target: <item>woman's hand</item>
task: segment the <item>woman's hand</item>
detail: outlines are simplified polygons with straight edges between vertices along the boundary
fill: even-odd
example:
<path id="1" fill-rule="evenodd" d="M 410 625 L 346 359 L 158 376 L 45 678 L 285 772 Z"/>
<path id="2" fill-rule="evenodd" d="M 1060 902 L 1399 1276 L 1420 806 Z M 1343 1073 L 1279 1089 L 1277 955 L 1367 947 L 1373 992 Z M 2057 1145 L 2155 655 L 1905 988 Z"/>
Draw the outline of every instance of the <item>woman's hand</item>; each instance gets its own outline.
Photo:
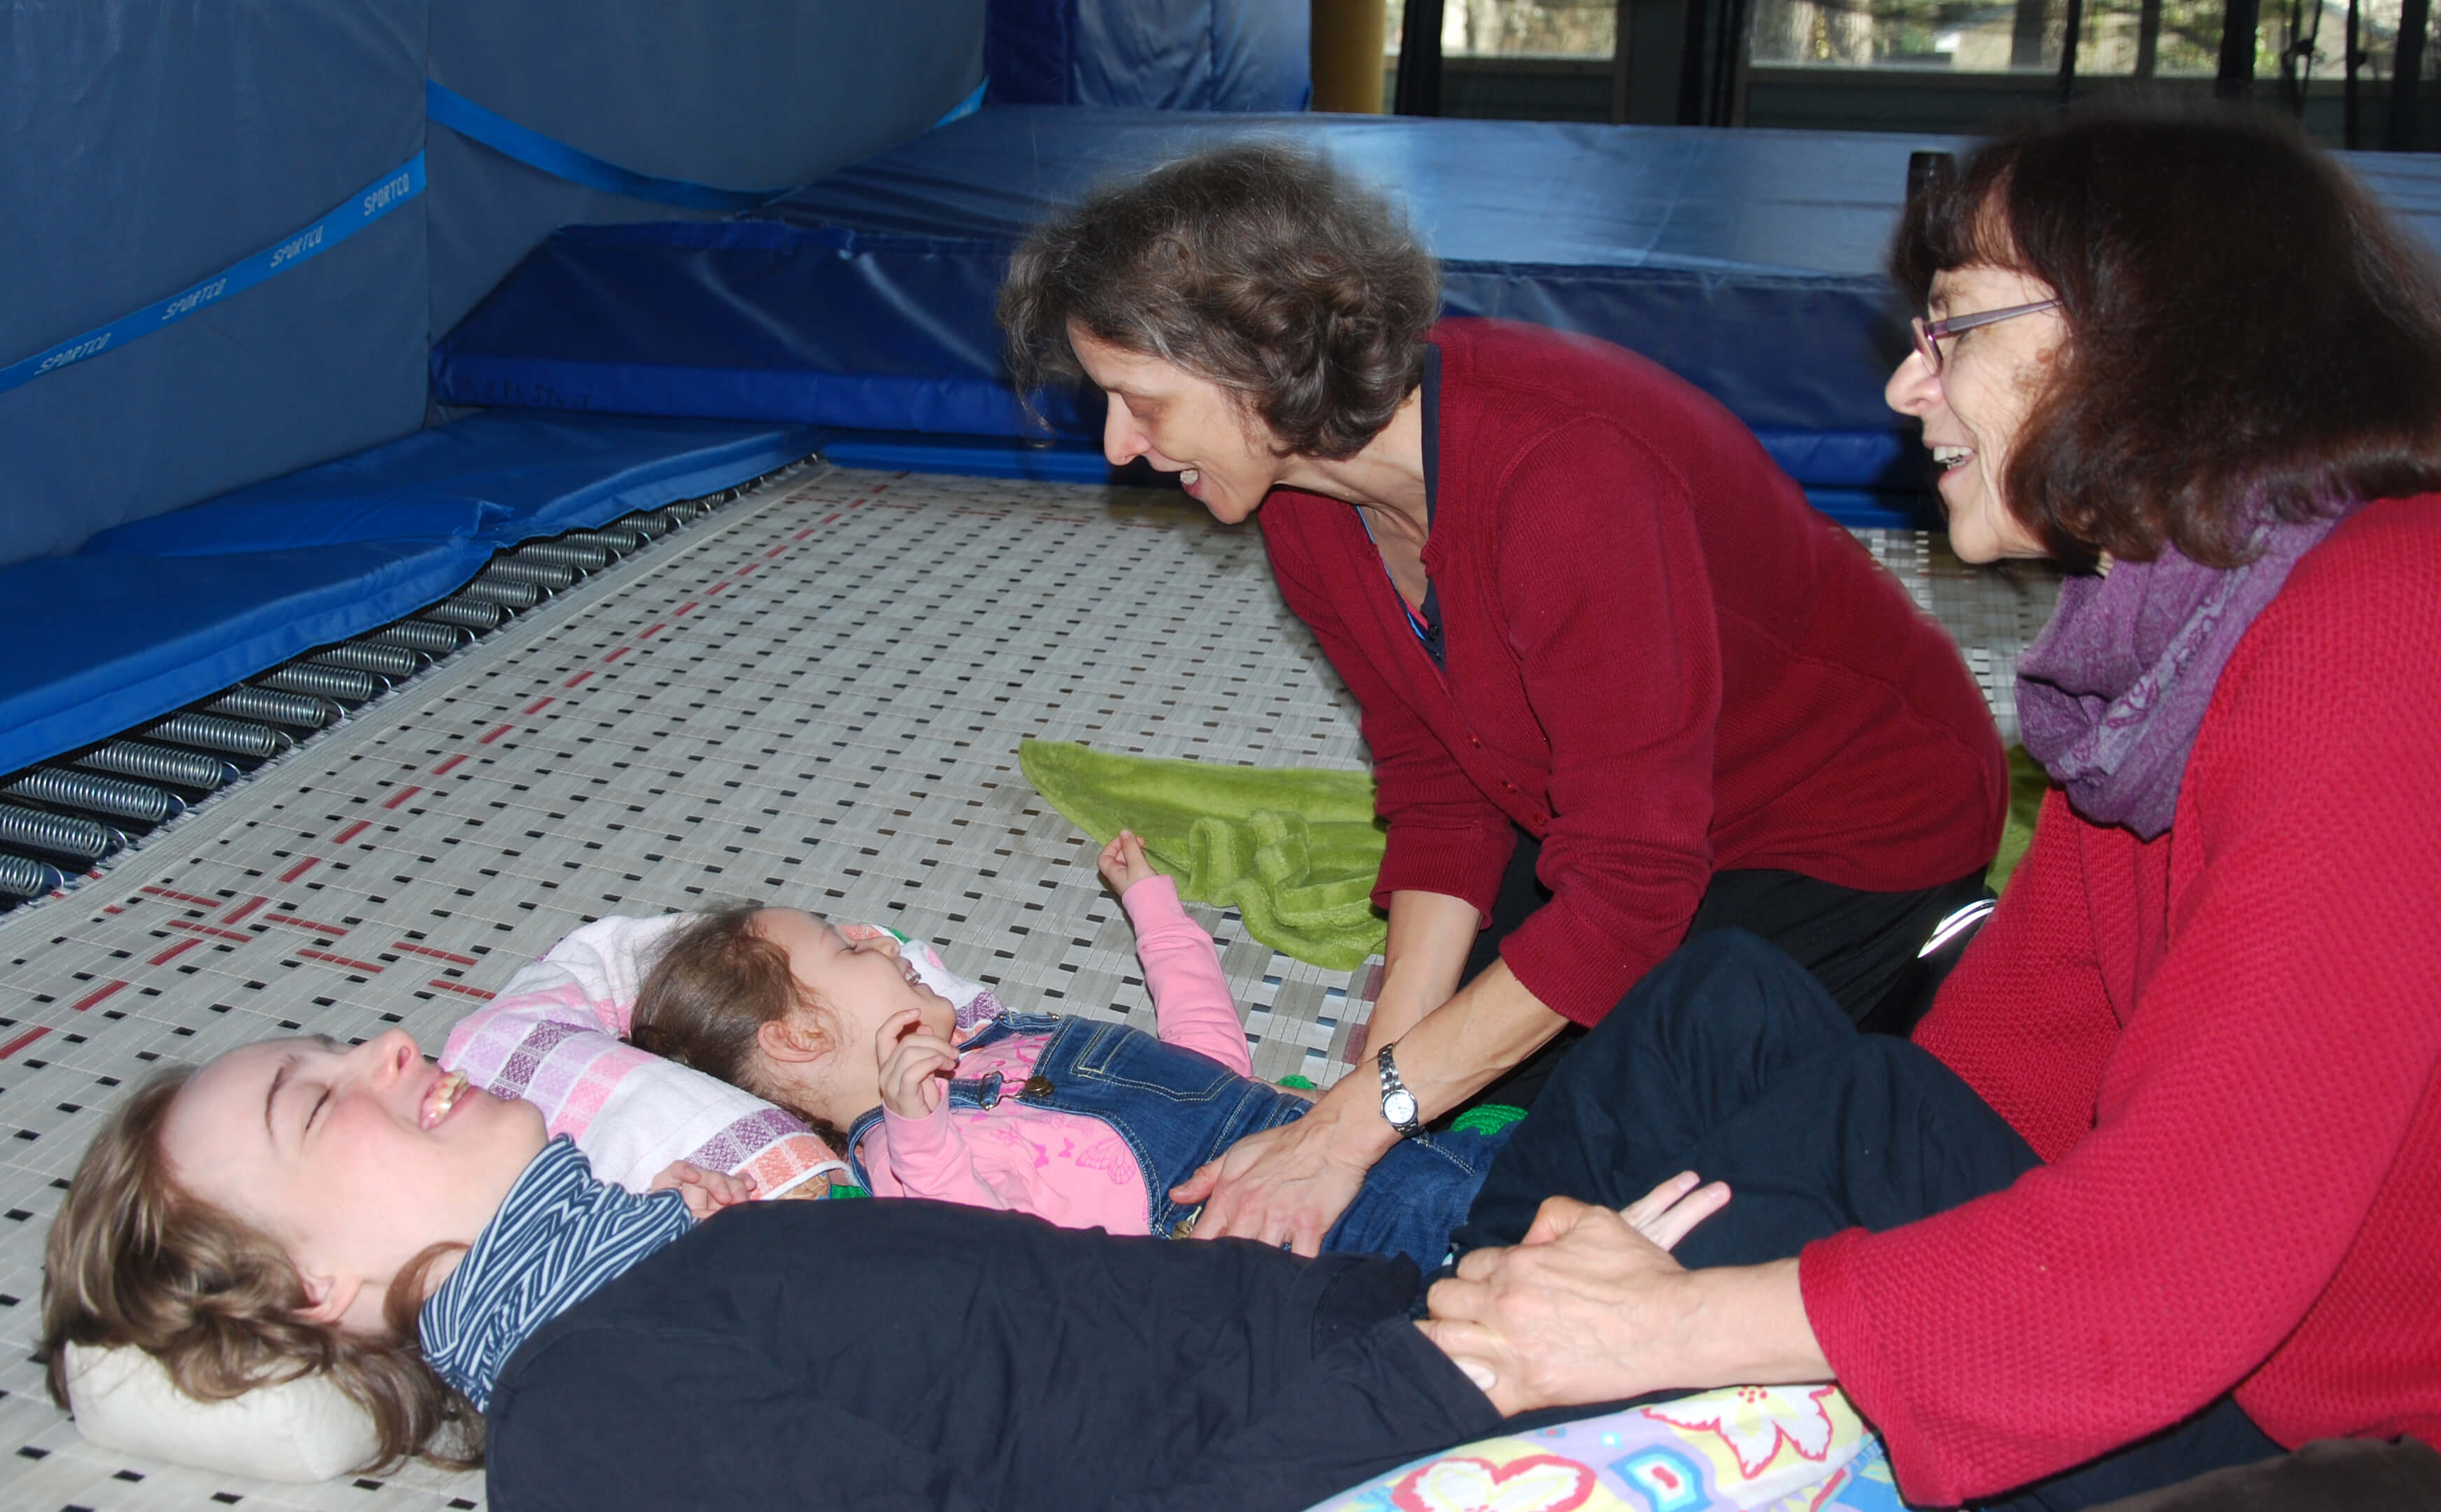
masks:
<path id="1" fill-rule="evenodd" d="M 652 1180 L 647 1191 L 677 1190 L 693 1216 L 700 1222 L 716 1212 L 751 1199 L 756 1189 L 752 1177 L 703 1169 L 680 1159 L 663 1170 Z"/>
<path id="2" fill-rule="evenodd" d="M 1353 1199 L 1391 1132 L 1382 1124 L 1384 1143 L 1374 1148 L 1352 1147 L 1329 1113 L 1328 1098 L 1301 1120 L 1247 1136 L 1171 1191 L 1172 1199 L 1184 1205 L 1204 1204 L 1191 1230 L 1193 1238 L 1246 1237 L 1310 1256 L 1318 1254 L 1321 1241 Z"/>
<path id="3" fill-rule="evenodd" d="M 913 1007 L 893 1014 L 876 1034 L 876 1054 L 879 1064 L 879 1088 L 885 1110 L 901 1118 L 922 1119 L 937 1110 L 945 1094 L 946 1083 L 958 1063 L 958 1053 L 949 1041 L 922 1033 L 920 1013 Z"/>
<path id="4" fill-rule="evenodd" d="M 1147 859 L 1141 839 L 1123 828 L 1101 852 L 1098 862 L 1100 874 L 1114 892 L 1123 896 L 1130 887 L 1158 873 Z"/>
<path id="5" fill-rule="evenodd" d="M 1546 1200 L 1520 1246 L 1473 1251 L 1460 1262 L 1456 1276 L 1435 1285 L 1430 1294 L 1431 1318 L 1418 1325 L 1507 1413 L 1548 1406 L 1616 1400 L 1673 1387 L 1709 1385 L 1688 1344 L 1696 1307 L 1690 1275 L 1667 1251 L 1729 1199 L 1720 1183 L 1702 1186 L 1691 1173 L 1673 1178 L 1619 1213 L 1560 1197 Z"/>

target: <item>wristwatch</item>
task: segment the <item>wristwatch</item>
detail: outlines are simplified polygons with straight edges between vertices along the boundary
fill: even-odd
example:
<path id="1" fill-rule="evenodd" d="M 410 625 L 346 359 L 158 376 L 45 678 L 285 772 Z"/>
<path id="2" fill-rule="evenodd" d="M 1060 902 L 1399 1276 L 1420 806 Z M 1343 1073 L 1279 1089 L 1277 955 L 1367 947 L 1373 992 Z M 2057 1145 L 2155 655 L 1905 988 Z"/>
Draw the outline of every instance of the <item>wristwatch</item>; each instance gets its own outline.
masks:
<path id="1" fill-rule="evenodd" d="M 1393 1055 L 1393 1046 L 1384 1045 L 1375 1058 L 1382 1092 L 1382 1110 L 1384 1118 L 1401 1138 L 1412 1138 L 1423 1131 L 1419 1102 L 1401 1078 Z"/>

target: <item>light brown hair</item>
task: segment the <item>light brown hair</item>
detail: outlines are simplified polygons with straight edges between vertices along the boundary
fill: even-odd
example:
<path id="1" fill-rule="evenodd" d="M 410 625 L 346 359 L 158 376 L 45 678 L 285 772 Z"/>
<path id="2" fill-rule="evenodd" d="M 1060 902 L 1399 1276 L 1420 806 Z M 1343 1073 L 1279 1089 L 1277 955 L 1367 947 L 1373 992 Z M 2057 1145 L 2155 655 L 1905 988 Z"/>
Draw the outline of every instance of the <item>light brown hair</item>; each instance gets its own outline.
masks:
<path id="1" fill-rule="evenodd" d="M 787 1093 L 758 1074 L 758 1034 L 764 1023 L 787 1020 L 795 1010 L 806 1010 L 817 1033 L 828 1034 L 829 1015 L 818 999 L 791 971 L 787 952 L 755 927 L 764 905 L 749 903 L 721 908 L 697 916 L 674 932 L 656 956 L 640 989 L 627 1037 L 638 1048 L 696 1070 L 748 1091 L 794 1114 L 834 1149 L 843 1147 L 840 1129 L 792 1103 Z"/>
<path id="2" fill-rule="evenodd" d="M 1009 366 L 1020 394 L 1029 396 L 1047 380 L 1082 374 L 1070 345 L 1069 321 L 1121 351 L 1159 358 L 1229 391 L 1269 427 L 1284 454 L 1344 459 L 1369 442 L 1421 380 L 1429 330 L 1440 309 L 1438 268 L 1386 201 L 1309 153 L 1281 144 L 1250 143 L 1222 148 L 1156 169 L 1136 181 L 1103 189 L 1032 231 L 1016 252 L 997 303 Z"/>
<path id="3" fill-rule="evenodd" d="M 168 1110 L 194 1071 L 173 1068 L 144 1084 L 109 1118 L 85 1153 L 47 1236 L 42 1350 L 53 1400 L 68 1409 L 67 1345 L 140 1347 L 157 1359 L 180 1392 L 207 1403 L 319 1373 L 370 1415 L 376 1433 L 375 1470 L 417 1455 L 448 1467 L 471 1467 L 481 1460 L 481 1419 L 467 1399 L 441 1379 L 424 1360 L 413 1324 L 426 1269 L 450 1246 L 432 1246 L 405 1269 L 385 1298 L 389 1338 L 371 1339 L 300 1318 L 309 1301 L 298 1273 L 278 1242 L 179 1187 L 161 1142 Z"/>

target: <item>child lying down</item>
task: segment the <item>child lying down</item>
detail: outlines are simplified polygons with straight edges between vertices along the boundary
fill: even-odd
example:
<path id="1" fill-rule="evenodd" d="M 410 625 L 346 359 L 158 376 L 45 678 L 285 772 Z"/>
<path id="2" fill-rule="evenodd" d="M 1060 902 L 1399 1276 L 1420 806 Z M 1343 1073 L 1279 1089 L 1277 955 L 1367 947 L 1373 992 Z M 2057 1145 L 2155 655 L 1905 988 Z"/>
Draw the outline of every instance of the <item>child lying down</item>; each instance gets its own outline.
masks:
<path id="1" fill-rule="evenodd" d="M 832 925 L 794 909 L 740 907 L 696 916 L 665 937 L 640 988 L 629 1032 L 633 1043 L 798 1112 L 838 1144 L 859 1180 L 877 1196 L 924 1197 L 1033 1214 L 1061 1226 L 1184 1237 L 1200 1211 L 1173 1200 L 1172 1189 L 1243 1136 L 1302 1116 L 1307 1101 L 1253 1078 L 1244 1035 L 1211 938 L 1182 910 L 1171 880 L 1151 871 L 1137 838 L 1125 831 L 1101 853 L 1101 872 L 1129 911 L 1156 1010 L 1158 1037 L 1120 1024 L 1006 1011 L 962 1035 L 953 1003 L 935 990 L 889 931 Z M 1429 1270 L 1445 1259 L 1449 1231 L 1461 1221 L 1505 1133 L 1426 1133 L 1402 1143 L 1373 1169 L 1323 1249 L 1406 1254 Z"/>

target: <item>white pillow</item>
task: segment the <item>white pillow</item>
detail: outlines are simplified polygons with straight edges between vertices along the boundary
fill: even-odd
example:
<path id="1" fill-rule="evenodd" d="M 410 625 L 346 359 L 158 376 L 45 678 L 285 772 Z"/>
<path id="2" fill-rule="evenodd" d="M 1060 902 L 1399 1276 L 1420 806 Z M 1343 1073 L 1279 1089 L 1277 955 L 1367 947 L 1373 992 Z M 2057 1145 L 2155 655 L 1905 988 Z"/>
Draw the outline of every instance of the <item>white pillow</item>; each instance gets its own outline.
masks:
<path id="1" fill-rule="evenodd" d="M 198 1401 L 175 1388 L 160 1362 L 140 1348 L 71 1345 L 67 1349 L 68 1389 L 77 1428 L 87 1440 L 103 1449 L 144 1455 L 200 1468 L 280 1482 L 314 1483 L 332 1479 L 368 1463 L 377 1451 L 371 1418 L 324 1377 L 310 1376 L 218 1402 Z"/>

